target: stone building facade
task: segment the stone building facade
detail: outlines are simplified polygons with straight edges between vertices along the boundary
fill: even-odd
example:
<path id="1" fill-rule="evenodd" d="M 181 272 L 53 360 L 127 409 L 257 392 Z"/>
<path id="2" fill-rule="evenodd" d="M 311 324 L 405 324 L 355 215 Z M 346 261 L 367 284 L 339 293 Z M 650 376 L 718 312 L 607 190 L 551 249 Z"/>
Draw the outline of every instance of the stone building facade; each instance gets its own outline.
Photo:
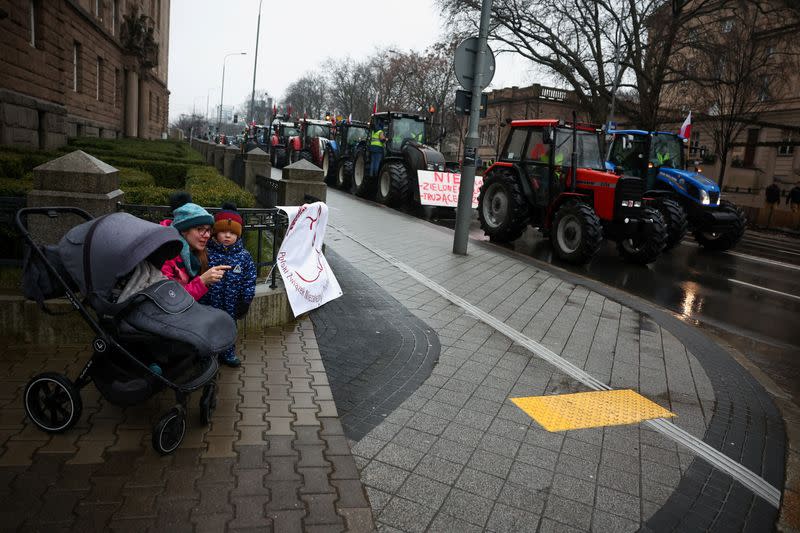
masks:
<path id="1" fill-rule="evenodd" d="M 49 149 L 63 145 L 69 137 L 79 136 L 161 138 L 167 131 L 169 93 L 167 85 L 170 0 L 0 0 L 0 144 Z M 158 48 L 156 66 L 146 69 L 137 55 L 125 52 L 121 39 L 123 16 L 134 12 L 148 16 Z"/>

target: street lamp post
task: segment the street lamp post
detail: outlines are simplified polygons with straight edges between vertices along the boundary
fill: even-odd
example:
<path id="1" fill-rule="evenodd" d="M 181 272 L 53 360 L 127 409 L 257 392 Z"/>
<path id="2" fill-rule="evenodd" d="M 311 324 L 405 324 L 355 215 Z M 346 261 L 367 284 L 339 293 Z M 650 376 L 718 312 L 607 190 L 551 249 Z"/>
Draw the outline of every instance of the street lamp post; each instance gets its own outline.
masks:
<path id="1" fill-rule="evenodd" d="M 253 79 L 251 99 L 250 112 L 250 120 L 253 121 L 255 120 L 254 111 L 255 89 L 257 66 L 258 52 L 260 29 L 260 22 L 261 14 L 262 0 L 259 0 L 259 7 L 257 27 L 257 33 L 256 40 L 254 64 L 253 73 Z"/>
<path id="2" fill-rule="evenodd" d="M 233 56 L 242 55 L 246 55 L 246 52 L 238 52 L 236 53 L 231 53 L 224 56 L 223 63 L 221 90 L 220 105 L 218 115 L 218 119 L 217 130 L 218 134 L 221 127 L 222 109 L 224 98 L 224 87 L 225 75 L 226 61 L 228 57 Z"/>

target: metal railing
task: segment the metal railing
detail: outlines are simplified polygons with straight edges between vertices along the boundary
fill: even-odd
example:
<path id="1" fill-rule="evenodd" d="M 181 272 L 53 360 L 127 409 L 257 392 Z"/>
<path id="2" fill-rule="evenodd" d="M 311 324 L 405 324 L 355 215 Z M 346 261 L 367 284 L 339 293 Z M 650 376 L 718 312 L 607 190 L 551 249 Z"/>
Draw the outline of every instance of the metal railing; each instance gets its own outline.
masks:
<path id="1" fill-rule="evenodd" d="M 275 266 L 279 241 L 282 237 L 288 224 L 288 220 L 285 213 L 276 208 L 242 208 L 237 210 L 241 214 L 244 223 L 242 239 L 246 239 L 249 232 L 257 232 L 255 250 L 250 250 L 254 257 L 257 271 L 260 275 L 262 268 L 268 268 L 271 289 L 277 288 L 276 279 L 277 270 Z M 169 206 L 128 204 L 118 203 L 118 211 L 126 212 L 143 219 L 157 223 L 165 219 L 172 218 L 172 214 Z M 210 208 L 205 208 L 212 214 L 222 209 L 220 208 Z M 270 252 L 271 256 L 267 260 L 266 251 Z M 267 241 L 267 237 L 271 239 L 271 243 Z"/>

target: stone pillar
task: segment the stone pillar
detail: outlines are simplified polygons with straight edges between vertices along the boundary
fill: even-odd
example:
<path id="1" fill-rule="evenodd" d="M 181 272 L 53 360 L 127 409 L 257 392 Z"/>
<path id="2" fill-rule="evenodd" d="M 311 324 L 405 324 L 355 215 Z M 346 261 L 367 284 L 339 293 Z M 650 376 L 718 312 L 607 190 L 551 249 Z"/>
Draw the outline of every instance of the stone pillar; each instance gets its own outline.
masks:
<path id="1" fill-rule="evenodd" d="M 117 169 L 82 151 L 78 150 L 34 168 L 33 189 L 29 191 L 27 198 L 27 207 L 64 206 L 78 207 L 97 217 L 117 211 L 117 203 L 123 200 L 123 192 L 119 188 L 119 174 Z M 37 216 L 31 217 L 30 228 L 36 238 L 45 243 L 53 243 L 58 241 L 66 231 L 81 221 L 74 216 L 61 217 L 56 223 Z"/>
<path id="2" fill-rule="evenodd" d="M 143 76 L 139 81 L 139 98 L 138 121 L 138 137 L 141 138 L 147 139 L 151 138 L 148 125 L 149 124 L 150 108 L 150 92 L 147 86 L 146 80 Z"/>
<path id="3" fill-rule="evenodd" d="M 226 145 L 218 144 L 214 146 L 213 157 L 213 164 L 221 174 L 224 170 L 224 154 L 227 147 Z"/>
<path id="4" fill-rule="evenodd" d="M 134 70 L 126 70 L 125 112 L 125 137 L 138 137 L 139 103 L 139 78 L 138 73 Z"/>
<path id="5" fill-rule="evenodd" d="M 216 144 L 212 141 L 210 141 L 205 154 L 206 163 L 213 166 L 214 164 L 214 158 L 215 148 Z"/>
<path id="6" fill-rule="evenodd" d="M 284 168 L 278 188 L 278 205 L 303 205 L 305 196 L 309 195 L 325 202 L 327 187 L 324 181 L 324 173 L 318 166 L 302 159 Z"/>
<path id="7" fill-rule="evenodd" d="M 240 148 L 233 146 L 227 146 L 223 152 L 223 169 L 222 174 L 227 178 L 235 182 L 234 169 L 234 162 L 236 157 L 240 152 Z"/>
<path id="8" fill-rule="evenodd" d="M 267 177 L 271 177 L 271 167 L 268 154 L 256 146 L 247 153 L 245 159 L 245 166 L 244 189 L 253 194 L 257 195 L 256 175 L 261 175 Z"/>

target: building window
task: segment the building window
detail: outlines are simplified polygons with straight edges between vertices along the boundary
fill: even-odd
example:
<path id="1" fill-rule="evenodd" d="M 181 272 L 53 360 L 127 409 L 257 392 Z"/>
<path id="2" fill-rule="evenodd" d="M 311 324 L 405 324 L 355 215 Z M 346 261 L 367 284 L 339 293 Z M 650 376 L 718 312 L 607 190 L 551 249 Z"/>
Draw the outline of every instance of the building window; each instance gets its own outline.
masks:
<path id="1" fill-rule="evenodd" d="M 82 71 L 81 64 L 81 46 L 79 42 L 74 42 L 73 45 L 73 87 L 72 85 L 73 92 L 80 92 Z"/>
<path id="2" fill-rule="evenodd" d="M 747 134 L 744 155 L 743 162 L 743 166 L 747 168 L 752 167 L 755 159 L 757 145 L 760 133 L 760 129 L 756 128 L 747 129 Z"/>
<path id="3" fill-rule="evenodd" d="M 118 0 L 111 0 L 111 31 L 112 35 L 116 35 L 117 14 L 118 12 Z"/>
<path id="4" fill-rule="evenodd" d="M 691 133 L 690 146 L 690 155 L 696 157 L 699 155 L 700 149 L 700 133 L 697 131 Z"/>
<path id="5" fill-rule="evenodd" d="M 734 22 L 733 19 L 729 19 L 722 21 L 721 32 L 724 33 L 730 33 L 733 29 Z"/>
<path id="6" fill-rule="evenodd" d="M 103 101 L 103 93 L 104 77 L 103 73 L 104 69 L 104 62 L 101 57 L 97 57 L 96 66 L 96 100 Z"/>
<path id="7" fill-rule="evenodd" d="M 29 43 L 32 47 L 36 47 L 36 26 L 37 18 L 36 7 L 36 3 L 34 0 L 30 0 L 29 5 L 29 11 L 30 33 L 30 39 Z"/>
<path id="8" fill-rule="evenodd" d="M 102 18 L 101 15 L 101 0 L 94 0 L 94 13 L 97 18 Z"/>
<path id="9" fill-rule="evenodd" d="M 794 153 L 794 139 L 795 135 L 793 131 L 789 130 L 783 130 L 782 135 L 782 144 L 778 148 L 778 156 L 792 156 Z"/>
<path id="10" fill-rule="evenodd" d="M 116 68 L 114 72 L 114 92 L 113 103 L 115 108 L 119 108 L 119 96 L 121 92 L 121 88 L 120 84 L 121 80 L 120 75 L 120 69 Z"/>

